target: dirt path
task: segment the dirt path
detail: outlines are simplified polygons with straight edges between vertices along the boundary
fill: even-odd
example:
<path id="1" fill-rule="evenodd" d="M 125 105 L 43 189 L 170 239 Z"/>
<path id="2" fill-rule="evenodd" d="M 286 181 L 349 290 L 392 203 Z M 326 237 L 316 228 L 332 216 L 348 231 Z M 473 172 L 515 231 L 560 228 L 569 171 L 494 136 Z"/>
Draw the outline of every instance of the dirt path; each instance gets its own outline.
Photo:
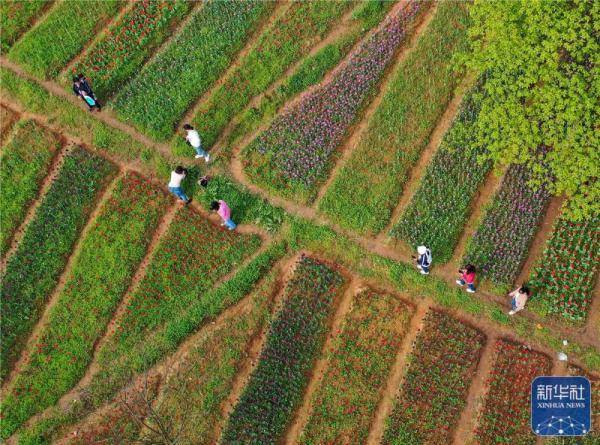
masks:
<path id="1" fill-rule="evenodd" d="M 385 422 L 391 413 L 395 399 L 399 392 L 403 378 L 406 372 L 408 360 L 418 334 L 422 328 L 425 317 L 430 308 L 428 304 L 424 303 L 420 303 L 416 308 L 416 310 L 411 319 L 410 325 L 403 339 L 387 382 L 383 397 L 380 401 L 375 412 L 367 441 L 367 445 L 379 445 L 383 437 L 385 426 Z"/>
<path id="2" fill-rule="evenodd" d="M 396 74 L 399 68 L 413 50 L 417 42 L 435 15 L 437 8 L 437 3 L 417 16 L 406 29 L 404 40 L 399 46 L 393 61 L 388 66 L 376 86 L 377 92 L 358 118 L 357 123 L 350 128 L 345 139 L 335 151 L 342 153 L 331 171 L 327 179 L 320 187 L 312 206 L 316 208 L 340 170 L 344 167 L 368 130 L 371 119 L 379 107 L 387 90 L 387 86 Z M 411 1 L 407 0 L 394 7 L 394 11 L 398 11 L 407 7 Z"/>
<path id="3" fill-rule="evenodd" d="M 10 389 L 15 377 L 23 366 L 28 363 L 32 349 L 37 341 L 44 328 L 48 326 L 49 318 L 51 312 L 53 308 L 57 303 L 67 281 L 70 277 L 73 266 L 79 256 L 83 243 L 101 211 L 104 207 L 105 202 L 109 199 L 119 179 L 122 175 L 122 172 L 115 176 L 109 184 L 107 184 L 99 200 L 95 203 L 95 207 L 88 219 L 76 242 L 65 266 L 54 289 L 46 301 L 44 309 L 39 319 L 30 334 L 22 350 L 19 358 L 13 366 L 7 379 L 3 383 L 2 396 Z"/>
<path id="4" fill-rule="evenodd" d="M 312 374 L 310 380 L 303 397 L 303 402 L 296 414 L 293 422 L 287 432 L 283 441 L 287 445 L 291 445 L 296 444 L 302 431 L 306 425 L 312 411 L 313 399 L 316 392 L 320 387 L 323 378 L 328 365 L 328 353 L 333 347 L 333 343 L 340 333 L 347 315 L 351 309 L 354 297 L 364 287 L 361 282 L 356 277 L 352 276 L 331 322 L 330 330 L 317 361 L 312 369 Z"/>
<path id="5" fill-rule="evenodd" d="M 389 222 L 380 234 L 380 240 L 385 241 L 388 233 L 399 218 L 401 213 L 406 207 L 411 200 L 418 188 L 425 173 L 426 169 L 441 143 L 444 136 L 450 128 L 458 112 L 459 108 L 464 96 L 474 82 L 474 75 L 467 75 L 457 86 L 444 112 L 438 121 L 429 137 L 429 142 L 420 155 L 418 162 L 412 168 L 409 173 L 409 177 L 405 184 L 400 198 L 398 204 L 393 211 Z"/>
<path id="6" fill-rule="evenodd" d="M 13 133 L 13 128 L 20 118 L 18 113 L 11 108 L 0 104 L 0 119 L 2 120 L 0 123 L 0 148 L 3 148 L 9 141 Z"/>
<path id="7" fill-rule="evenodd" d="M 494 350 L 497 337 L 495 333 L 491 333 L 488 337 L 481 356 L 475 376 L 471 383 L 467 399 L 467 403 L 462 413 L 456 429 L 454 433 L 453 445 L 464 445 L 472 443 L 473 437 L 479 414 L 483 406 L 483 401 L 487 392 L 486 384 L 492 370 L 495 361 Z"/>

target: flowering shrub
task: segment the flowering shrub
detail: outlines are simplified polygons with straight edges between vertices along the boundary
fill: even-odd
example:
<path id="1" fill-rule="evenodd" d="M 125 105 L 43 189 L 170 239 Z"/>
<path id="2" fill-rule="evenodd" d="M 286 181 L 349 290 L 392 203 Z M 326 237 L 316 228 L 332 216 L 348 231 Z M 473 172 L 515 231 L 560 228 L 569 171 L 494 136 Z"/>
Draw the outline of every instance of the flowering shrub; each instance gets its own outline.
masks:
<path id="1" fill-rule="evenodd" d="M 465 405 L 470 383 L 476 371 L 485 337 L 481 332 L 443 313 L 431 311 L 426 316 L 423 329 L 419 334 L 410 357 L 408 369 L 384 434 L 383 444 L 409 443 L 414 444 L 439 444 L 452 442 L 452 435 Z"/>
<path id="2" fill-rule="evenodd" d="M 512 165 L 508 170 L 503 179 L 500 189 L 494 198 L 478 228 L 469 241 L 463 263 L 470 263 L 475 265 L 482 274 L 498 284 L 510 284 L 514 282 L 526 257 L 531 242 L 538 228 L 539 223 L 544 214 L 550 196 L 547 190 L 542 186 L 534 190 L 527 185 L 530 175 L 527 167 L 523 165 Z"/>
<path id="3" fill-rule="evenodd" d="M 430 247 L 435 256 L 435 261 L 441 263 L 450 260 L 470 213 L 473 199 L 490 168 L 490 162 L 478 166 L 477 159 L 484 149 L 476 145 L 473 137 L 472 128 L 479 111 L 479 86 L 465 96 L 458 114 L 450 129 L 446 134 L 438 150 L 429 164 L 416 192 L 397 223 L 391 231 L 391 235 L 404 240 L 414 246 L 424 244 Z"/>
<path id="4" fill-rule="evenodd" d="M 595 279 L 600 259 L 600 217 L 596 216 L 579 222 L 568 221 L 563 215 L 556 223 L 550 239 L 539 263 L 532 275 L 531 284 L 535 291 L 535 301 L 543 305 L 547 313 L 558 314 L 567 319 L 580 321 L 586 318 L 591 302 Z"/>
<path id="5" fill-rule="evenodd" d="M 6 52 L 12 45 L 31 25 L 33 21 L 45 8 L 51 4 L 51 0 L 31 0 L 27 1 L 15 0 L 8 0 L 0 2 L 0 29 L 2 29 L 0 36 L 0 48 L 2 52 Z"/>
<path id="6" fill-rule="evenodd" d="M 21 421 L 53 404 L 81 378 L 92 358 L 93 346 L 102 335 L 117 305 L 125 292 L 136 269 L 143 257 L 154 230 L 169 201 L 167 195 L 136 174 L 127 174 L 118 184 L 114 192 L 105 204 L 84 240 L 65 285 L 49 315 L 48 322 L 40 332 L 38 340 L 30 352 L 28 361 L 19 372 L 3 405 L 3 415 L 10 422 L 16 413 L 27 414 Z"/>
<path id="7" fill-rule="evenodd" d="M 178 212 L 167 233 L 160 243 L 144 277 L 121 318 L 117 321 L 116 332 L 101 352 L 101 361 L 107 363 L 122 355 L 127 355 L 132 347 L 139 341 L 147 337 L 149 333 L 175 317 L 199 299 L 201 300 L 218 279 L 226 274 L 260 246 L 260 238 L 255 235 L 245 235 L 219 228 L 186 206 Z"/>
<path id="8" fill-rule="evenodd" d="M 403 9 L 399 9 L 385 20 L 375 33 L 365 39 L 336 70 L 331 80 L 323 84 L 275 119 L 271 126 L 246 148 L 245 166 L 248 174 L 255 180 L 293 199 L 307 200 L 314 191 L 315 182 L 325 175 L 332 154 L 342 141 L 349 127 L 355 120 L 362 105 L 371 97 L 375 87 L 404 37 L 408 22 L 421 9 L 421 2 L 412 2 Z"/>
<path id="9" fill-rule="evenodd" d="M 99 98 L 106 98 L 110 96 L 138 70 L 152 53 L 153 49 L 157 47 L 169 34 L 169 30 L 179 21 L 183 18 L 193 3 L 182 0 L 136 0 L 130 10 L 123 15 L 118 22 L 112 25 L 105 35 L 88 50 L 72 69 L 72 74 L 86 73 L 93 83 L 94 91 Z M 68 75 L 67 82 L 72 79 Z"/>
<path id="10" fill-rule="evenodd" d="M 118 0 L 90 0 L 86 1 L 68 0 L 63 2 L 59 2 L 37 26 L 15 43 L 8 55 L 11 60 L 19 64 L 30 73 L 41 78 L 55 78 L 69 61 L 78 54 L 102 26 L 107 21 L 118 12 L 123 3 Z"/>
<path id="11" fill-rule="evenodd" d="M 367 128 L 346 162 L 339 171 L 319 204 L 319 208 L 343 227 L 374 235 L 386 227 L 399 200 L 412 168 L 429 142 L 430 137 L 452 96 L 453 91 L 460 79 L 451 68 L 453 55 L 466 47 L 467 37 L 468 11 L 466 2 L 440 2 L 432 20 L 387 84 L 381 103 L 368 122 Z"/>
<path id="12" fill-rule="evenodd" d="M 366 290 L 355 296 L 352 307 L 344 323 L 343 332 L 335 339 L 332 349 L 327 352 L 328 367 L 323 378 L 322 383 L 311 402 L 313 409 L 305 429 L 300 438 L 299 443 L 306 444 L 346 443 L 348 438 L 352 438 L 352 443 L 366 443 L 373 415 L 386 384 L 388 376 L 403 337 L 407 329 L 411 310 L 395 297 L 370 290 Z"/>
<path id="13" fill-rule="evenodd" d="M 210 0 L 199 9 L 193 12 L 193 16 L 186 26 L 165 49 L 160 52 L 135 78 L 122 89 L 116 97 L 113 104 L 121 118 L 132 123 L 141 130 L 160 140 L 165 140 L 172 136 L 177 123 L 197 98 L 207 91 L 231 63 L 237 52 L 241 49 L 252 30 L 257 24 L 274 6 L 274 2 L 265 2 L 258 0 L 236 1 L 224 1 Z"/>
<path id="14" fill-rule="evenodd" d="M 42 181 L 48 172 L 52 159 L 61 146 L 60 142 L 54 134 L 41 127 L 33 121 L 26 121 L 18 124 L 13 137 L 3 149 L 0 161 L 0 228 L 0 253 L 5 254 L 8 249 L 10 241 L 15 231 L 22 222 L 29 205 L 38 195 Z"/>
<path id="15" fill-rule="evenodd" d="M 502 443 L 518 445 L 535 444 L 536 439 L 530 428 L 530 389 L 533 379 L 538 376 L 550 375 L 552 362 L 546 355 L 531 350 L 523 345 L 502 339 L 497 341 L 495 348 L 496 360 L 490 377 L 487 383 L 488 391 L 475 433 L 478 443 L 483 444 Z"/>
<path id="16" fill-rule="evenodd" d="M 252 374 L 244 391 L 233 411 L 224 430 L 220 444 L 264 444 L 277 442 L 290 422 L 294 411 L 300 403 L 316 358 L 321 351 L 328 325 L 327 321 L 333 310 L 335 301 L 342 288 L 343 280 L 339 274 L 327 266 L 311 258 L 303 257 L 299 262 L 293 277 L 287 286 L 284 306 L 272 322 L 265 345 L 261 353 L 258 365 Z"/>

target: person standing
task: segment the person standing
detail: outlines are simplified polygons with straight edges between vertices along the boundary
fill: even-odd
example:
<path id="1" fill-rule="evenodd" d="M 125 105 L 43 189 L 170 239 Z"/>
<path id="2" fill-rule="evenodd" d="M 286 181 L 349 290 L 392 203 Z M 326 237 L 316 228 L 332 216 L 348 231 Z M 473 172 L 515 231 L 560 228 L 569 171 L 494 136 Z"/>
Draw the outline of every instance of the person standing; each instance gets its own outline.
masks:
<path id="1" fill-rule="evenodd" d="M 467 292 L 471 293 L 475 293 L 475 288 L 474 284 L 476 276 L 476 267 L 470 264 L 464 268 L 459 270 L 461 277 L 455 282 L 461 286 L 467 285 Z"/>
<path id="2" fill-rule="evenodd" d="M 182 181 L 186 176 L 188 170 L 178 165 L 171 173 L 170 181 L 168 185 L 169 191 L 179 198 L 182 201 L 187 204 L 192 200 L 187 197 L 181 186 Z"/>
<path id="3" fill-rule="evenodd" d="M 216 211 L 219 215 L 223 221 L 222 226 L 226 226 L 230 230 L 234 230 L 237 226 L 231 218 L 231 210 L 225 201 L 221 200 L 211 202 L 211 210 Z"/>
<path id="4" fill-rule="evenodd" d="M 75 94 L 79 96 L 85 101 L 88 106 L 90 111 L 92 111 L 94 107 L 101 111 L 101 105 L 95 95 L 88 81 L 82 73 L 78 75 L 73 77 L 73 90 Z"/>
<path id="5" fill-rule="evenodd" d="M 417 247 L 418 258 L 416 257 L 417 268 L 419 269 L 421 274 L 425 275 L 429 275 L 429 271 L 432 261 L 432 257 L 430 249 L 423 245 Z"/>
<path id="6" fill-rule="evenodd" d="M 202 148 L 201 143 L 201 139 L 198 131 L 193 128 L 190 124 L 185 124 L 183 127 L 186 132 L 186 136 L 185 138 L 189 145 L 193 147 L 196 152 L 195 159 L 203 158 L 207 164 L 210 160 L 210 155 Z"/>
<path id="7" fill-rule="evenodd" d="M 509 315 L 513 315 L 518 312 L 524 309 L 526 303 L 530 295 L 530 291 L 528 287 L 523 285 L 508 294 L 511 299 L 511 310 L 509 311 Z"/>

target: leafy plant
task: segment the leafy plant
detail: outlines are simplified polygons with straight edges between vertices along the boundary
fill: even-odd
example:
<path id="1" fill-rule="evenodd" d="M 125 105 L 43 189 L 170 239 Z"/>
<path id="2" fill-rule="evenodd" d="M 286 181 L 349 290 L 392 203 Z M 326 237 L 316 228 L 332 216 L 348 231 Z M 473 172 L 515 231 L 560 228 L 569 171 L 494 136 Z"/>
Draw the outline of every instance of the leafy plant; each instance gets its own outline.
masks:
<path id="1" fill-rule="evenodd" d="M 52 4 L 52 0 L 31 0 L 27 1 L 17 0 L 5 0 L 0 3 L 0 27 L 2 30 L 0 37 L 0 49 L 5 53 L 14 43 L 31 25 L 36 16 L 43 12 L 48 6 Z"/>

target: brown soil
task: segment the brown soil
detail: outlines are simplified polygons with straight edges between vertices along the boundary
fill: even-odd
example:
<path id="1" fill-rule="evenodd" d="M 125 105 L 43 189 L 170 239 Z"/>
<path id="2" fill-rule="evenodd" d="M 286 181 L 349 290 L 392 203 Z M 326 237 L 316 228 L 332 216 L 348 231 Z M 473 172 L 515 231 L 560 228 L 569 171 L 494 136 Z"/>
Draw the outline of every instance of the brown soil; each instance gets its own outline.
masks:
<path id="1" fill-rule="evenodd" d="M 587 323 L 585 329 L 585 334 L 591 338 L 596 344 L 600 344 L 600 279 L 596 273 L 596 281 L 593 292 L 592 297 L 592 301 L 589 310 Z"/>
<path id="2" fill-rule="evenodd" d="M 7 142 L 10 137 L 12 133 L 12 128 L 19 118 L 18 114 L 10 108 L 0 104 L 0 146 L 3 146 Z"/>

